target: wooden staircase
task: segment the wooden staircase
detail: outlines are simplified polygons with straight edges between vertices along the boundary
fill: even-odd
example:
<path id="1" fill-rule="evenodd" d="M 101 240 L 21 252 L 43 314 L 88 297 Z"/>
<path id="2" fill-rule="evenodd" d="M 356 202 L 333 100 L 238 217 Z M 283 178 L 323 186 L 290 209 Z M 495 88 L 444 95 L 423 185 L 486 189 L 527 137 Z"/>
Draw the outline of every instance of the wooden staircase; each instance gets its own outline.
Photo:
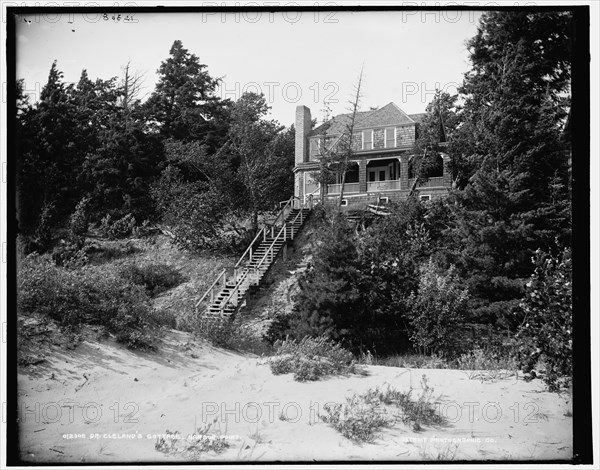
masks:
<path id="1" fill-rule="evenodd" d="M 301 229 L 313 206 L 313 200 L 311 196 L 303 205 L 298 198 L 294 197 L 281 203 L 282 208 L 271 226 L 261 229 L 233 268 L 225 268 L 207 291 L 196 304 L 196 313 L 201 314 L 203 302 L 207 304 L 202 314 L 201 320 L 205 323 L 220 322 L 231 318 L 244 303 L 247 293 L 254 289 L 258 289 L 262 280 L 286 245 L 291 242 Z"/>
<path id="2" fill-rule="evenodd" d="M 376 204 L 368 204 L 366 210 L 376 215 L 381 216 L 389 216 L 390 214 L 388 205 L 389 201 L 387 197 L 385 198 L 378 197 Z"/>

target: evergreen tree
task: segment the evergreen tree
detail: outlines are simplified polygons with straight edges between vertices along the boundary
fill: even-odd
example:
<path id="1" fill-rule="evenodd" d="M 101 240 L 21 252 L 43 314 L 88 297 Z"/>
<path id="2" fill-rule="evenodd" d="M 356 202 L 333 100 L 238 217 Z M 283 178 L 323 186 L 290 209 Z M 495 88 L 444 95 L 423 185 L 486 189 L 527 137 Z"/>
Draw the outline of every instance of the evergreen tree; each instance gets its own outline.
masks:
<path id="1" fill-rule="evenodd" d="M 354 351 L 373 349 L 373 343 L 367 332 L 370 322 L 370 316 L 366 305 L 361 272 L 357 248 L 352 229 L 343 215 L 337 213 L 331 216 L 324 216 L 321 224 L 310 265 L 299 281 L 300 291 L 295 300 L 296 310 L 290 321 L 290 328 L 288 333 L 295 337 L 326 335 Z"/>
<path id="2" fill-rule="evenodd" d="M 441 154 L 448 152 L 447 145 L 451 141 L 460 122 L 458 114 L 457 95 L 453 95 L 437 90 L 433 100 L 426 106 L 426 114 L 418 126 L 418 131 L 413 150 L 413 155 L 410 165 L 411 175 L 420 181 L 432 176 L 443 176 L 443 162 Z"/>
<path id="3" fill-rule="evenodd" d="M 570 225 L 567 158 L 560 140 L 560 128 L 565 118 L 570 75 L 570 53 L 569 48 L 570 14 L 564 13 L 502 11 L 484 14 L 476 36 L 468 43 L 474 68 L 466 74 L 462 92 L 466 95 L 462 126 L 453 145 L 453 159 L 464 170 L 471 169 L 464 192 L 457 195 L 456 222 L 449 234 L 458 248 L 449 258 L 448 263 L 455 263 L 469 280 L 469 287 L 474 299 L 473 307 L 481 320 L 494 321 L 505 327 L 514 327 L 515 323 L 510 314 L 523 294 L 524 280 L 532 272 L 529 260 L 537 248 L 548 249 L 553 242 L 553 235 L 559 234 L 562 243 L 569 243 Z"/>
<path id="4" fill-rule="evenodd" d="M 219 81 L 210 76 L 207 70 L 207 66 L 199 62 L 199 58 L 184 48 L 180 40 L 176 40 L 170 50 L 170 57 L 163 61 L 158 69 L 159 79 L 155 90 L 145 104 L 148 118 L 157 125 L 160 135 L 164 138 L 171 138 L 184 141 L 199 140 L 214 145 L 214 135 L 215 125 L 212 121 L 212 117 L 219 114 L 220 100 L 214 94 Z"/>
<path id="5" fill-rule="evenodd" d="M 62 73 L 54 61 L 49 72 L 48 80 L 41 93 L 39 102 L 19 115 L 20 140 L 19 145 L 19 164 L 17 174 L 19 227 L 22 233 L 31 235 L 39 225 L 42 212 L 44 213 L 44 226 L 49 227 L 65 217 L 79 200 L 79 191 L 75 183 L 80 165 L 80 155 L 77 148 L 77 122 L 74 103 L 72 99 L 73 85 L 65 86 Z M 31 249 L 44 249 L 42 245 Z"/>

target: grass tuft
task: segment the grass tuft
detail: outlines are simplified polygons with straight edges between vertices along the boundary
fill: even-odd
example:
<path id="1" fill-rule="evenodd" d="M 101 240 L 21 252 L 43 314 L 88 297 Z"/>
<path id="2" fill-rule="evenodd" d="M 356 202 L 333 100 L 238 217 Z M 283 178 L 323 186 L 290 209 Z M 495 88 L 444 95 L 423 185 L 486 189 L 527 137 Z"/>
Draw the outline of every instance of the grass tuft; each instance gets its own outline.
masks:
<path id="1" fill-rule="evenodd" d="M 209 434 L 211 423 L 202 428 L 197 428 L 193 434 L 184 437 L 177 431 L 172 432 L 168 430 L 166 432 L 166 437 L 159 437 L 155 444 L 155 449 L 160 452 L 167 454 L 180 454 L 189 458 L 196 458 L 208 452 L 220 453 L 229 447 L 225 437 L 218 434 Z"/>
<path id="2" fill-rule="evenodd" d="M 421 431 L 424 426 L 440 426 L 445 425 L 447 421 L 436 408 L 432 400 L 433 390 L 427 383 L 427 379 L 424 375 L 422 381 L 422 394 L 414 399 L 412 388 L 404 393 L 388 386 L 385 390 L 377 388 L 368 390 L 362 394 L 356 394 L 346 398 L 346 404 L 325 405 L 326 415 L 321 415 L 322 420 L 331 425 L 345 437 L 356 442 L 371 442 L 376 438 L 376 434 L 381 428 L 392 425 L 398 421 L 410 427 L 414 431 Z"/>

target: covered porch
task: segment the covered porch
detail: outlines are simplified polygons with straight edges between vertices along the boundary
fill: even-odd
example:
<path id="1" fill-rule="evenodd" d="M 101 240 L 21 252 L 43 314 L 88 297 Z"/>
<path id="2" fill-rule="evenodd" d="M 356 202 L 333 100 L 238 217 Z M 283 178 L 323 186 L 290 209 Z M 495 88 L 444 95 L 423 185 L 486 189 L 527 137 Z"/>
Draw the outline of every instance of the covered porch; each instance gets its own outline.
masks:
<path id="1" fill-rule="evenodd" d="M 358 159 L 349 162 L 343 187 L 343 194 L 349 198 L 373 195 L 380 195 L 393 197 L 394 193 L 402 194 L 410 191 L 416 181 L 410 171 L 408 154 L 383 158 Z M 447 157 L 444 157 L 440 174 L 433 175 L 419 183 L 419 188 L 426 189 L 447 188 L 451 186 L 451 181 Z M 303 192 L 305 198 L 311 193 L 314 197 L 320 196 L 321 190 L 317 175 L 319 171 L 315 170 L 305 173 Z M 334 172 L 329 183 L 325 187 L 324 196 L 339 196 L 342 190 L 342 172 Z"/>
<path id="2" fill-rule="evenodd" d="M 407 157 L 394 157 L 393 158 L 364 160 L 350 162 L 344 186 L 344 194 L 355 194 L 406 189 L 402 184 L 402 174 L 406 175 L 406 181 L 408 181 L 408 162 Z M 342 188 L 341 181 L 343 176 L 338 173 L 336 177 L 336 182 L 327 186 L 327 194 L 339 194 Z M 404 169 L 402 162 L 403 158 L 406 160 Z"/>

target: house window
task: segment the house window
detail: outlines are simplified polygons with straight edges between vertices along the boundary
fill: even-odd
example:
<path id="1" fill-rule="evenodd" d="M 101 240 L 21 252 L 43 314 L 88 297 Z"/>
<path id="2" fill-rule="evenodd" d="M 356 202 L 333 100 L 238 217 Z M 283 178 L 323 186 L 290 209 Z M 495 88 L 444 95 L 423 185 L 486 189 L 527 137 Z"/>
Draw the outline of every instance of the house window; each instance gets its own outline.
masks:
<path id="1" fill-rule="evenodd" d="M 420 197 L 420 201 L 426 202 L 424 201 L 430 201 L 431 199 L 431 195 L 421 195 Z"/>
<path id="2" fill-rule="evenodd" d="M 365 150 L 372 150 L 373 148 L 373 130 L 366 130 L 362 132 L 362 138 L 363 140 L 362 145 L 362 149 Z"/>
<path id="3" fill-rule="evenodd" d="M 391 148 L 396 147 L 396 141 L 395 128 L 386 128 L 385 131 L 385 147 L 387 148 Z"/>

